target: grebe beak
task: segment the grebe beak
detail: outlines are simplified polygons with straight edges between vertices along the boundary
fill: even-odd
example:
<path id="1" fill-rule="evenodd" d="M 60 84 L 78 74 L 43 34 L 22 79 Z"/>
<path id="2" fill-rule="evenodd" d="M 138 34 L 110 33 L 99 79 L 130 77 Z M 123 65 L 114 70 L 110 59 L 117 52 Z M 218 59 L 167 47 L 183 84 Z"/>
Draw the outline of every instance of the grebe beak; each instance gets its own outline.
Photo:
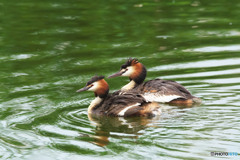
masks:
<path id="1" fill-rule="evenodd" d="M 76 91 L 77 92 L 82 92 L 87 90 L 92 86 L 86 86 Z"/>
<path id="2" fill-rule="evenodd" d="M 112 78 L 120 76 L 125 72 L 122 72 L 122 70 L 109 76 L 108 77 L 108 78 Z"/>

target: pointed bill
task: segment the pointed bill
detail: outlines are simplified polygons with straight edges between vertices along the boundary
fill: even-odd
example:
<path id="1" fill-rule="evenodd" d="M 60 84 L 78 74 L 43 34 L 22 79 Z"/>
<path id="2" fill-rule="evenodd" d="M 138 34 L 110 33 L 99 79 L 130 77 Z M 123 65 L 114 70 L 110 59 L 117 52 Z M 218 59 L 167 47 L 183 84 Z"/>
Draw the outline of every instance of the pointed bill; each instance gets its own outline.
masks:
<path id="1" fill-rule="evenodd" d="M 91 87 L 88 86 L 86 86 L 76 91 L 77 92 L 82 92 L 87 90 Z"/>
<path id="2" fill-rule="evenodd" d="M 119 71 L 119 72 L 113 74 L 109 76 L 108 77 L 108 78 L 112 78 L 116 77 L 121 76 L 124 72 Z"/>

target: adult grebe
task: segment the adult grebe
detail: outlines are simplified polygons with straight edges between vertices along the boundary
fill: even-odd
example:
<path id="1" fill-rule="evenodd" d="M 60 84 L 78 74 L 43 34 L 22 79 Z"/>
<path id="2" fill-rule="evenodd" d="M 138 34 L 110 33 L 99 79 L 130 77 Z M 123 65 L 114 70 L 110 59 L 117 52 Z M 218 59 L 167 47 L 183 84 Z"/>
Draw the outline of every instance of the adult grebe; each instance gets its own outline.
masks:
<path id="1" fill-rule="evenodd" d="M 121 88 L 121 92 L 125 94 L 126 93 L 130 91 L 134 91 L 139 94 L 143 96 L 147 101 L 152 102 L 168 103 L 172 104 L 189 105 L 196 103 L 200 103 L 201 101 L 200 99 L 191 95 L 191 93 L 180 84 L 174 81 L 168 80 L 157 79 L 148 81 L 144 83 L 143 82 L 146 76 L 147 72 L 145 66 L 136 59 L 129 58 L 126 62 L 126 63 L 121 66 L 120 71 L 108 77 L 109 78 L 111 78 L 119 76 L 124 76 L 129 77 L 130 81 L 129 83 Z"/>
<path id="2" fill-rule="evenodd" d="M 153 116 L 161 113 L 159 109 L 160 107 L 158 103 L 154 103 L 146 102 L 146 101 L 141 95 L 136 93 L 137 92 L 129 92 L 125 94 L 121 95 L 116 92 L 112 94 L 108 94 L 109 90 L 109 87 L 107 83 L 104 79 L 104 76 L 95 76 L 89 81 L 88 81 L 85 87 L 81 89 L 77 90 L 77 92 L 88 91 L 92 91 L 96 94 L 95 95 L 96 98 L 93 100 L 88 108 L 88 114 L 95 115 L 117 116 L 121 116 L 125 117 L 132 116 Z"/>

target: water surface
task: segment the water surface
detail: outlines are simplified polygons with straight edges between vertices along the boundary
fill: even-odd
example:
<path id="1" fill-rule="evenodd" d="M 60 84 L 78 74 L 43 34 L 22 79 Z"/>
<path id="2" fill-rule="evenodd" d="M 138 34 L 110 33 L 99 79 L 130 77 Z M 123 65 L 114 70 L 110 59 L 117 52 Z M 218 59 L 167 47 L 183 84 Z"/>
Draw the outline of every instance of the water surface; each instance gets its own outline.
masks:
<path id="1" fill-rule="evenodd" d="M 138 1 L 134 0 L 130 2 L 110 0 L 106 1 L 56 1 L 48 0 L 36 2 L 28 0 L 0 2 L 3 13 L 0 11 L 0 75 L 0 159 L 65 159 L 126 159 L 214 159 L 209 152 L 239 152 L 240 90 L 240 28 L 240 4 L 237 0 L 197 1 Z M 185 108 L 163 105 L 163 115 L 152 119 L 142 118 L 115 118 L 107 117 L 99 119 L 89 118 L 87 114 L 87 108 L 93 97 L 93 93 L 76 93 L 75 91 L 83 86 L 95 74 L 107 76 L 117 71 L 128 57 L 136 57 L 148 68 L 147 80 L 158 78 L 175 80 L 183 85 L 194 95 L 203 99 L 203 104 L 197 107 Z M 116 90 L 128 82 L 128 78 L 107 79 L 112 91 Z"/>

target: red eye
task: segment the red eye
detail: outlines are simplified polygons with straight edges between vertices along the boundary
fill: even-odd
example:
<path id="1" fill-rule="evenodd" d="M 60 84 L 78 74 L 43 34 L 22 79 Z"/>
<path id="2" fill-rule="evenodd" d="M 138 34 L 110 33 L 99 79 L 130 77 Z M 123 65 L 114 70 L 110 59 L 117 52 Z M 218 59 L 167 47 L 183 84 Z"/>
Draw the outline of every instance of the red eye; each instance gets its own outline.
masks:
<path id="1" fill-rule="evenodd" d="M 127 67 L 122 73 L 124 73 L 128 71 Z"/>

